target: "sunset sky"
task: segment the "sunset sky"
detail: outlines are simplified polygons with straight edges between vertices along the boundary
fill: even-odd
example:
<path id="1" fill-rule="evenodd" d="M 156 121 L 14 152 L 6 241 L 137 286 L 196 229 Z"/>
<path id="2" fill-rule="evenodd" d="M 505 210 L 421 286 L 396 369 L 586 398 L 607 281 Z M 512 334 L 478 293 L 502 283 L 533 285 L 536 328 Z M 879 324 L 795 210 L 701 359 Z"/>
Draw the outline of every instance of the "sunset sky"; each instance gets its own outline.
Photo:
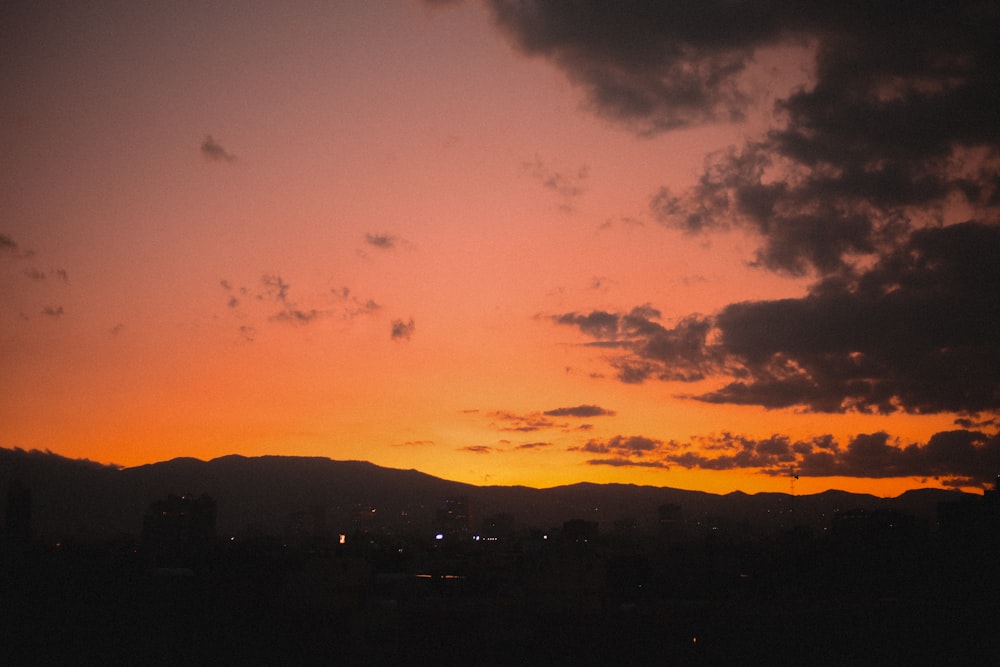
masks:
<path id="1" fill-rule="evenodd" d="M 586 1 L 166 2 L 5 2 L 0 10 L 0 445 L 130 466 L 183 456 L 298 455 L 364 460 L 477 484 L 548 486 L 582 481 L 631 483 L 725 492 L 851 490 L 890 496 L 919 486 L 981 487 L 1000 474 L 1000 14 L 997 2 Z"/>

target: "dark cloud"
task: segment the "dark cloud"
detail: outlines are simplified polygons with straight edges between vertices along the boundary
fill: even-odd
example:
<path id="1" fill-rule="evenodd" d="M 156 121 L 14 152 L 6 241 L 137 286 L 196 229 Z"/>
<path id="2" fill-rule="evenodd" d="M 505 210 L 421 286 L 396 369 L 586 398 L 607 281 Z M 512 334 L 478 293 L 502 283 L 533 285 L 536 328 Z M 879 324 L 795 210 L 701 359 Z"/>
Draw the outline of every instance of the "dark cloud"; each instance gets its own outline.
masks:
<path id="1" fill-rule="evenodd" d="M 933 413 L 952 412 L 968 415 L 1000 409 L 1000 286 L 1000 226 L 968 222 L 917 230 L 866 270 L 817 282 L 805 297 L 731 304 L 712 317 L 692 316 L 669 328 L 656 322 L 660 314 L 646 305 L 626 313 L 565 314 L 554 317 L 555 323 L 574 326 L 609 350 L 620 381 L 632 383 L 653 379 L 693 382 L 710 377 L 730 377 L 729 384 L 694 397 L 704 401 L 782 408 L 795 406 L 821 412 Z"/>
<path id="2" fill-rule="evenodd" d="M 970 223 L 914 231 L 903 244 L 853 280 L 829 280 L 815 286 L 806 298 L 732 304 L 719 313 L 716 320 L 725 354 L 740 364 L 746 376 L 703 398 L 715 402 L 749 403 L 775 407 L 800 404 L 819 411 L 861 410 L 888 413 L 899 409 L 914 413 L 953 412 L 969 414 L 1000 409 L 1000 300 L 1000 227 Z"/>
<path id="3" fill-rule="evenodd" d="M 582 418 L 600 416 L 615 416 L 615 411 L 606 409 L 596 405 L 580 405 L 573 407 L 562 407 L 546 411 L 543 414 L 547 416 L 562 417 L 580 417 Z"/>
<path id="4" fill-rule="evenodd" d="M 788 114 L 794 128 L 774 139 L 789 147 L 797 145 L 811 156 L 834 156 L 874 148 L 925 155 L 942 155 L 934 148 L 952 137 L 934 137 L 942 131 L 964 141 L 984 135 L 995 136 L 996 122 L 996 4 L 990 1 L 841 3 L 782 0 L 653 0 L 550 2 L 543 0 L 487 0 L 498 25 L 524 53 L 549 59 L 585 90 L 592 107 L 602 115 L 648 133 L 709 121 L 740 119 L 754 96 L 741 86 L 740 77 L 762 48 L 810 45 L 815 49 L 814 84 L 780 101 L 780 110 Z"/>
<path id="5" fill-rule="evenodd" d="M 40 282 L 52 278 L 63 283 L 68 283 L 68 274 L 66 270 L 62 269 L 51 269 L 46 272 L 34 267 L 29 267 L 23 271 L 25 276 L 32 280 Z"/>
<path id="6" fill-rule="evenodd" d="M 464 451 L 479 454 L 487 454 L 496 451 L 495 448 L 489 446 L 483 445 L 471 445 L 460 448 L 458 451 Z"/>
<path id="7" fill-rule="evenodd" d="M 47 306 L 42 309 L 42 314 L 47 316 L 54 317 L 59 317 L 64 314 L 64 310 L 62 306 Z"/>
<path id="8" fill-rule="evenodd" d="M 909 477 L 948 478 L 985 486 L 994 480 L 1000 465 L 1000 435 L 990 435 L 970 430 L 956 430 L 935 433 L 926 443 L 902 445 L 883 432 L 856 435 L 844 447 L 830 435 L 795 441 L 777 434 L 763 440 L 725 434 L 674 446 L 681 451 L 665 454 L 666 462 L 683 467 L 716 470 L 750 469 L 759 470 L 772 475 L 793 474 L 816 477 L 839 476 L 875 478 Z"/>
<path id="9" fill-rule="evenodd" d="M 550 442 L 530 442 L 517 445 L 515 449 L 521 450 L 536 449 L 551 447 L 554 444 Z"/>
<path id="10" fill-rule="evenodd" d="M 334 289 L 313 298 L 321 307 L 301 305 L 290 297 L 291 285 L 278 274 L 263 274 L 257 288 L 237 287 L 227 279 L 220 280 L 219 284 L 226 294 L 226 305 L 231 310 L 239 312 L 241 317 L 246 317 L 245 308 L 252 308 L 254 303 L 262 304 L 264 308 L 271 310 L 270 314 L 256 313 L 262 318 L 266 317 L 267 321 L 297 325 L 307 325 L 325 318 L 336 317 L 344 320 L 348 320 L 358 316 L 376 313 L 381 307 L 373 299 L 361 299 L 352 294 L 349 288 L 345 287 Z M 254 335 L 251 327 L 249 333 L 241 330 L 241 334 L 250 341 Z"/>
<path id="11" fill-rule="evenodd" d="M 307 324 L 323 316 L 325 312 L 315 309 L 310 309 L 306 310 L 290 307 L 271 316 L 271 321 L 285 322 L 295 324 Z"/>
<path id="12" fill-rule="evenodd" d="M 265 289 L 265 293 L 281 302 L 287 302 L 287 294 L 291 286 L 283 280 L 281 276 L 266 274 L 261 277 L 261 283 Z"/>
<path id="13" fill-rule="evenodd" d="M 269 317 L 270 321 L 289 323 L 297 325 L 308 324 L 319 319 L 328 314 L 327 311 L 314 308 L 303 308 L 288 299 L 288 294 L 291 287 L 281 276 L 265 274 L 260 280 L 265 292 L 257 298 L 267 297 L 277 302 L 281 309 Z M 228 303 L 232 307 L 235 297 L 231 297 Z"/>
<path id="14" fill-rule="evenodd" d="M 693 316 L 664 327 L 655 311 L 567 313 L 555 321 L 576 327 L 608 352 L 621 382 L 638 383 L 652 378 L 693 382 L 716 374 L 732 381 L 701 400 L 827 411 L 980 412 L 1000 409 L 1000 314 L 997 306 L 1000 211 L 1000 43 L 996 32 L 1000 8 L 994 1 L 844 3 L 738 0 L 630 0 L 624 3 L 491 0 L 495 20 L 522 52 L 548 59 L 584 90 L 595 111 L 645 135 L 702 122 L 740 119 L 758 96 L 743 73 L 764 50 L 793 47 L 809 55 L 807 81 L 776 101 L 770 129 L 709 157 L 697 183 L 685 190 L 662 189 L 650 203 L 660 221 L 695 234 L 737 228 L 753 232 L 760 242 L 750 261 L 763 270 L 814 278 L 815 283 L 804 298 L 734 304 L 712 317 Z"/>
<path id="15" fill-rule="evenodd" d="M 619 315 L 601 311 L 594 311 L 588 314 L 569 313 L 555 317 L 556 323 L 576 326 L 584 333 L 598 339 L 612 341 L 617 340 Z"/>
<path id="16" fill-rule="evenodd" d="M 712 470 L 749 469 L 764 469 L 770 472 L 788 470 L 796 461 L 795 449 L 787 437 L 776 435 L 760 440 L 726 434 L 712 438 L 701 438 L 694 443 L 695 451 L 680 451 L 666 455 L 667 460 L 673 464 L 688 468 L 695 467 Z M 678 447 L 685 450 L 692 445 Z"/>
<path id="17" fill-rule="evenodd" d="M 648 306 L 637 307 L 626 313 L 612 313 L 604 311 L 594 311 L 588 314 L 570 313 L 555 316 L 553 320 L 558 324 L 573 326 L 597 341 L 593 344 L 619 353 L 612 358 L 612 363 L 618 371 L 618 379 L 627 383 L 639 383 L 651 378 L 666 380 L 695 381 L 703 379 L 719 366 L 718 351 L 706 345 L 706 338 L 712 326 L 711 319 L 699 316 L 686 317 L 671 328 L 665 327 L 656 321 L 661 316 L 660 312 Z"/>
<path id="18" fill-rule="evenodd" d="M 409 320 L 405 321 L 401 319 L 393 319 L 391 327 L 391 339 L 396 340 L 409 340 L 412 336 L 415 330 L 415 325 L 414 321 L 411 317 Z"/>
<path id="19" fill-rule="evenodd" d="M 225 150 L 211 135 L 207 135 L 200 146 L 201 153 L 207 160 L 214 161 L 231 162 L 236 160 L 236 156 Z"/>
<path id="20" fill-rule="evenodd" d="M 965 417 L 954 419 L 954 424 L 964 429 L 974 430 L 975 429 L 989 429 L 1000 430 L 1000 419 L 995 418 L 979 419 L 973 419 Z"/>
<path id="21" fill-rule="evenodd" d="M 559 429 L 564 431 L 575 430 L 589 430 L 593 426 L 589 424 L 583 424 L 573 427 L 567 422 L 554 420 L 553 417 L 565 417 L 584 418 L 604 416 L 614 416 L 616 412 L 594 405 L 581 405 L 573 407 L 562 407 L 541 412 L 535 411 L 521 414 L 502 410 L 489 413 L 490 427 L 499 431 L 528 433 L 542 430 Z"/>
<path id="22" fill-rule="evenodd" d="M 664 451 L 670 444 L 663 441 L 643 436 L 623 436 L 619 435 L 606 439 L 591 439 L 581 446 L 569 448 L 569 451 L 579 451 L 588 453 L 612 455 L 616 460 L 629 460 L 640 459 L 647 460 L 656 459 L 662 463 Z"/>
<path id="23" fill-rule="evenodd" d="M 715 471 L 746 470 L 774 476 L 791 475 L 814 477 L 838 476 L 872 478 L 933 478 L 957 486 L 988 486 L 993 482 L 1000 467 L 1000 434 L 963 429 L 936 433 L 925 443 L 902 443 L 883 432 L 856 435 L 844 444 L 829 434 L 796 440 L 778 433 L 761 439 L 727 433 L 693 438 L 687 442 L 666 441 L 640 436 L 616 436 L 606 439 L 592 439 L 569 450 L 598 456 L 587 461 L 590 465 L 630 466 L 668 468 L 675 466 Z"/>
<path id="24" fill-rule="evenodd" d="M 365 233 L 365 242 L 372 246 L 383 249 L 392 249 L 398 244 L 398 238 L 395 236 L 387 234 L 379 234 Z"/>
<path id="25" fill-rule="evenodd" d="M 35 254 L 34 251 L 21 247 L 12 237 L 6 234 L 0 234 L 0 257 L 5 256 L 19 259 L 30 258 Z"/>
<path id="26" fill-rule="evenodd" d="M 488 416 L 493 420 L 492 427 L 502 431 L 513 432 L 531 432 L 559 427 L 561 425 L 554 422 L 541 413 L 532 413 L 521 415 L 506 411 L 494 411 Z"/>
<path id="27" fill-rule="evenodd" d="M 607 3 L 597 0 L 567 3 L 538 1 L 491 0 L 495 20 L 522 52 L 550 59 L 586 92 L 590 105 L 601 115 L 628 124 L 643 134 L 715 120 L 741 119 L 748 99 L 737 79 L 757 46 L 773 43 L 784 36 L 792 25 L 803 23 L 808 10 L 790 2 L 733 2 L 726 0 L 660 2 L 656 0 Z"/>
<path id="28" fill-rule="evenodd" d="M 815 81 L 776 103 L 775 124 L 766 134 L 713 156 L 695 187 L 680 194 L 664 188 L 651 202 L 660 220 L 692 232 L 740 226 L 758 233 L 762 242 L 753 261 L 763 268 L 800 275 L 813 271 L 823 275 L 848 271 L 872 256 L 885 256 L 916 230 L 955 220 L 956 211 L 970 211 L 979 222 L 997 223 L 1000 185 L 1000 136 L 995 119 L 1000 115 L 1000 94 L 994 82 L 1000 77 L 1000 64 L 995 27 L 1000 14 L 996 3 L 969 0 L 949 3 L 805 3 L 800 11 L 789 12 L 783 31 L 815 42 Z"/>
<path id="29" fill-rule="evenodd" d="M 581 446 L 568 448 L 569 450 L 602 455 L 601 457 L 587 460 L 587 465 L 601 465 L 619 467 L 640 467 L 669 469 L 667 455 L 674 447 L 673 443 L 643 436 L 624 436 L 618 435 L 607 439 L 591 439 Z"/>

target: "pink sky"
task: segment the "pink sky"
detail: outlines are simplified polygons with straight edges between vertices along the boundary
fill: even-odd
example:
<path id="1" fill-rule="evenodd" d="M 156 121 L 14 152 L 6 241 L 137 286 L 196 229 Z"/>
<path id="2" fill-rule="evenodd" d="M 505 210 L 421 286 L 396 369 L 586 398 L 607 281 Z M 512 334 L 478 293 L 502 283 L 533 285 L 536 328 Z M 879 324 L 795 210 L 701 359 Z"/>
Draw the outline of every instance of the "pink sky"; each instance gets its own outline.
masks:
<path id="1" fill-rule="evenodd" d="M 403 1 L 364 3 L 99 3 L 34 3 L 4 9 L 0 39 L 0 444 L 131 466 L 180 456 L 305 455 L 364 460 L 467 482 L 548 486 L 587 480 L 727 491 L 789 490 L 791 474 L 809 466 L 802 451 L 742 465 L 718 460 L 751 441 L 762 456 L 775 441 L 814 443 L 830 434 L 843 454 L 857 437 L 885 432 L 888 448 L 923 447 L 935 434 L 965 428 L 978 452 L 996 448 L 995 404 L 913 404 L 900 392 L 892 410 L 820 409 L 803 397 L 784 405 L 704 398 L 741 377 L 722 364 L 698 380 L 623 374 L 638 358 L 670 365 L 673 358 L 635 348 L 646 334 L 596 332 L 585 315 L 633 312 L 671 332 L 693 315 L 712 318 L 732 304 L 804 300 L 833 269 L 817 264 L 796 272 L 754 261 L 770 233 L 735 221 L 700 232 L 670 223 L 656 203 L 661 189 L 683 194 L 686 211 L 709 195 L 698 187 L 707 167 L 786 122 L 773 104 L 817 85 L 817 45 L 810 35 L 768 38 L 722 54 L 743 59 L 737 76 L 743 119 L 704 111 L 672 127 L 650 126 L 672 115 L 654 110 L 631 116 L 598 95 L 590 44 L 531 43 L 525 24 L 503 17 L 503 3 L 466 2 L 439 8 Z M 912 487 L 975 477 L 962 468 L 861 469 L 845 465 L 843 474 L 802 474 L 799 493 L 835 488 L 892 495 Z M 960 201 L 947 200 L 995 230 L 997 205 Z M 795 169 L 775 159 L 762 182 L 798 183 Z M 888 249 L 853 254 L 854 269 L 875 265 Z M 899 203 L 917 229 L 927 211 Z M 691 61 L 711 65 L 718 54 L 692 50 Z M 991 144 L 963 139 L 969 152 Z"/>

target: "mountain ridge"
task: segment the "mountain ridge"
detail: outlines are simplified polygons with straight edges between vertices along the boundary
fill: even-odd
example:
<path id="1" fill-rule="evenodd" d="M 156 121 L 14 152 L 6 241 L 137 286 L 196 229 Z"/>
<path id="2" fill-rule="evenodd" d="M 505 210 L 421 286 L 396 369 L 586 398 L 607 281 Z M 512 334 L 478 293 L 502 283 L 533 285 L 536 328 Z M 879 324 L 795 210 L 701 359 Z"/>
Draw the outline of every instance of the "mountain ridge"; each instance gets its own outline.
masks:
<path id="1" fill-rule="evenodd" d="M 604 530 L 631 526 L 655 530 L 660 506 L 678 505 L 687 524 L 710 522 L 761 530 L 776 530 L 800 524 L 816 530 L 825 530 L 835 513 L 849 509 L 902 511 L 932 522 L 938 503 L 969 495 L 955 490 L 913 489 L 893 498 L 831 490 L 809 495 L 734 492 L 722 494 L 647 485 L 583 482 L 540 489 L 526 486 L 481 486 L 448 480 L 412 469 L 387 468 L 367 461 L 340 461 L 324 457 L 224 455 L 207 461 L 185 456 L 129 468 L 66 457 L 45 451 L 0 448 L 0 482 L 6 490 L 14 478 L 32 491 L 34 533 L 40 537 L 138 535 L 148 504 L 172 494 L 207 494 L 216 500 L 219 535 L 250 530 L 279 535 L 293 515 L 322 506 L 332 530 L 356 529 L 362 512 L 367 526 L 396 532 L 427 530 L 446 499 L 467 498 L 474 531 L 483 518 L 504 514 L 512 517 L 519 528 L 555 529 L 571 518 L 597 522 Z"/>

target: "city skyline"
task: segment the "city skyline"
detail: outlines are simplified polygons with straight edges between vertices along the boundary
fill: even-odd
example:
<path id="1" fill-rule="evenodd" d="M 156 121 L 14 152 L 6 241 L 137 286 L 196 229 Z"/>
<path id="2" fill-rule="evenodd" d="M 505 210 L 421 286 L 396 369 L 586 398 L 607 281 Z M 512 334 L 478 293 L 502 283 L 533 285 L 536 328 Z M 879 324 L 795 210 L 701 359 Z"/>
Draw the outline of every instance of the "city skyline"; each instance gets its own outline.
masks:
<path id="1" fill-rule="evenodd" d="M 601 3 L 399 1 L 382 3 L 102 4 L 23 3 L 1 9 L 0 184 L 0 445 L 130 466 L 180 457 L 285 455 L 368 461 L 463 482 L 544 487 L 581 481 L 630 483 L 720 492 L 848 490 L 890 496 L 921 486 L 988 487 L 1000 471 L 1000 144 L 995 2 L 847 7 L 825 3 L 632 2 L 626 11 Z"/>

